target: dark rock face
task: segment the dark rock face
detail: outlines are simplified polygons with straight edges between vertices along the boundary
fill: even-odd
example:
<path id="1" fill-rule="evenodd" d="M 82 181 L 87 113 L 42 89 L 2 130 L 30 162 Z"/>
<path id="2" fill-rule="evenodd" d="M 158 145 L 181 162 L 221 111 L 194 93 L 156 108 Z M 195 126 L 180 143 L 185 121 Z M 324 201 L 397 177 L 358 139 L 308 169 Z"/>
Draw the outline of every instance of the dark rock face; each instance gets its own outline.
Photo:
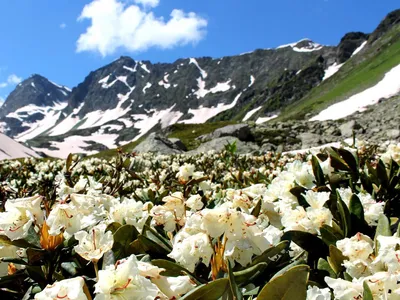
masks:
<path id="1" fill-rule="evenodd" d="M 0 109 L 0 123 L 5 122 L 7 131 L 5 133 L 9 136 L 14 136 L 29 129 L 29 127 L 23 126 L 23 122 L 28 123 L 34 123 L 37 121 L 41 120 L 46 116 L 40 111 L 35 111 L 34 107 L 50 108 L 57 104 L 64 103 L 69 96 L 71 91 L 66 87 L 58 85 L 39 75 L 35 74 L 19 84 L 16 88 L 7 98 L 4 104 Z M 23 108 L 28 107 L 28 109 Z"/>
<path id="2" fill-rule="evenodd" d="M 384 19 L 379 25 L 375 31 L 370 35 L 369 42 L 372 43 L 376 41 L 378 39 L 388 31 L 395 25 L 400 23 L 400 9 L 398 9 L 388 14 Z"/>
<path id="3" fill-rule="evenodd" d="M 29 105 L 33 105 L 45 107 L 46 106 L 52 106 L 54 102 L 63 102 L 69 97 L 70 91 L 68 88 L 54 84 L 47 79 L 39 75 L 35 74 L 19 84 L 16 88 L 7 98 L 0 110 L 0 118 L 5 117 L 8 113 L 13 112 L 22 107 Z"/>
<path id="4" fill-rule="evenodd" d="M 339 64 L 346 62 L 360 45 L 367 40 L 368 40 L 368 34 L 367 34 L 360 32 L 352 32 L 347 34 L 342 38 L 340 43 L 337 49 L 337 60 Z"/>

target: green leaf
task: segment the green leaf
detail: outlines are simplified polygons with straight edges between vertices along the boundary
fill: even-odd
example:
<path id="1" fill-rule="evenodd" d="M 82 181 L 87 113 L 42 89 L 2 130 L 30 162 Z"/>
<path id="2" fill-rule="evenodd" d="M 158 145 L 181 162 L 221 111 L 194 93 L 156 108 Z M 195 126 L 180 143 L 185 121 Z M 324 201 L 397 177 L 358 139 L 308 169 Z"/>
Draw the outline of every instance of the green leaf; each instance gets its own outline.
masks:
<path id="1" fill-rule="evenodd" d="M 323 271 L 324 271 L 328 273 L 330 277 L 335 278 L 336 278 L 336 276 L 335 272 L 331 267 L 330 265 L 325 259 L 321 258 L 318 261 L 317 269 Z"/>
<path id="2" fill-rule="evenodd" d="M 389 180 L 385 165 L 382 160 L 379 160 L 376 170 L 379 181 L 384 187 L 388 187 L 389 183 Z"/>
<path id="3" fill-rule="evenodd" d="M 368 285 L 366 279 L 363 283 L 363 295 L 362 299 L 365 300 L 373 300 L 373 297 L 372 292 Z"/>
<path id="4" fill-rule="evenodd" d="M 262 203 L 262 199 L 260 199 L 257 203 L 253 210 L 252 209 L 251 215 L 256 216 L 254 217 L 258 217 L 261 211 Z"/>
<path id="5" fill-rule="evenodd" d="M 224 295 L 228 288 L 229 282 L 230 281 L 226 278 L 221 278 L 206 284 L 203 284 L 199 286 L 181 298 L 179 299 L 186 300 L 217 300 Z"/>
<path id="6" fill-rule="evenodd" d="M 1 259 L 0 257 L 0 262 L 8 263 L 12 263 L 22 265 L 28 265 L 28 262 L 25 260 L 20 258 L 10 257 L 2 257 Z"/>
<path id="7" fill-rule="evenodd" d="M 389 219 L 383 214 L 382 213 L 379 217 L 375 235 L 374 239 L 375 245 L 375 253 L 378 253 L 379 249 L 379 244 L 377 240 L 377 237 L 381 235 L 382 236 L 390 236 L 392 235 L 390 227 Z"/>
<path id="8" fill-rule="evenodd" d="M 328 247 L 321 239 L 314 235 L 310 233 L 301 231 L 288 231 L 280 238 L 283 240 L 292 241 L 300 247 L 308 252 L 318 258 L 321 257 L 325 257 L 329 254 Z"/>
<path id="9" fill-rule="evenodd" d="M 235 272 L 233 272 L 234 277 L 235 275 L 235 280 L 238 284 L 242 284 L 251 283 L 254 279 L 260 275 L 261 275 L 268 265 L 266 262 L 261 262 L 253 266 L 251 266 L 243 270 Z"/>
<path id="10" fill-rule="evenodd" d="M 160 268 L 166 269 L 160 273 L 160 274 L 167 277 L 176 277 L 184 275 L 189 275 L 193 279 L 195 280 L 197 284 L 204 283 L 205 283 L 204 280 L 198 278 L 191 272 L 185 268 L 174 262 L 162 259 L 156 259 L 151 261 L 151 264 Z"/>
<path id="11" fill-rule="evenodd" d="M 342 148 L 338 148 L 337 151 L 339 155 L 343 158 L 344 162 L 348 165 L 350 169 L 354 174 L 358 174 L 358 164 L 356 159 L 353 154 L 349 151 Z"/>
<path id="12" fill-rule="evenodd" d="M 243 298 L 243 296 L 240 290 L 237 285 L 236 280 L 235 282 L 235 277 L 233 273 L 231 265 L 229 260 L 227 261 L 228 269 L 228 276 L 230 289 L 231 295 L 233 300 L 242 300 Z"/>
<path id="13" fill-rule="evenodd" d="M 78 272 L 78 265 L 74 262 L 64 262 L 62 263 L 61 264 L 61 268 L 71 275 L 72 276 L 76 276 Z"/>
<path id="14" fill-rule="evenodd" d="M 271 261 L 271 257 L 273 257 L 281 253 L 289 248 L 290 242 L 286 240 L 281 242 L 275 246 L 270 248 L 266 250 L 260 255 L 253 259 L 251 266 L 253 266 L 263 262 L 269 263 Z"/>
<path id="15" fill-rule="evenodd" d="M 114 241 L 113 247 L 112 249 L 114 253 L 116 261 L 123 258 L 129 256 L 129 245 L 135 240 L 136 240 L 139 235 L 139 233 L 137 229 L 132 225 L 123 225 L 117 229 L 113 235 Z"/>
<path id="16" fill-rule="evenodd" d="M 26 251 L 27 256 L 29 264 L 32 265 L 42 265 L 45 263 L 45 259 L 46 251 L 41 249 L 29 248 Z"/>
<path id="17" fill-rule="evenodd" d="M 323 225 L 320 229 L 320 232 L 322 240 L 324 241 L 327 246 L 332 245 L 336 245 L 336 242 L 344 238 L 342 234 L 339 232 L 335 231 L 335 229 L 334 228 L 327 225 Z"/>
<path id="18" fill-rule="evenodd" d="M 342 265 L 345 260 L 348 260 L 348 258 L 344 256 L 340 250 L 336 247 L 332 245 L 330 245 L 329 248 L 330 254 L 328 258 L 327 257 L 330 266 L 336 274 L 338 274 L 343 271 L 344 271 L 344 267 Z"/>
<path id="19" fill-rule="evenodd" d="M 315 179 L 316 177 L 316 182 L 317 186 L 325 186 L 325 180 L 323 172 L 318 160 L 317 157 L 313 156 L 312 157 L 312 161 L 311 159 L 313 172 L 314 174 Z"/>
<path id="20" fill-rule="evenodd" d="M 285 273 L 273 279 L 264 286 L 257 298 L 259 300 L 285 300 L 302 299 L 306 299 L 307 291 L 307 284 L 310 268 L 306 265 L 300 265 L 294 267 L 290 269 Z"/>
<path id="21" fill-rule="evenodd" d="M 349 210 L 347 206 L 343 201 L 340 196 L 339 192 L 337 192 L 337 205 L 341 221 L 341 227 L 345 236 L 345 237 L 349 237 L 351 233 L 351 219 Z"/>
<path id="22" fill-rule="evenodd" d="M 355 216 L 358 220 L 363 221 L 364 221 L 364 209 L 360 200 L 357 195 L 353 194 L 350 200 L 349 207 L 350 213 Z"/>

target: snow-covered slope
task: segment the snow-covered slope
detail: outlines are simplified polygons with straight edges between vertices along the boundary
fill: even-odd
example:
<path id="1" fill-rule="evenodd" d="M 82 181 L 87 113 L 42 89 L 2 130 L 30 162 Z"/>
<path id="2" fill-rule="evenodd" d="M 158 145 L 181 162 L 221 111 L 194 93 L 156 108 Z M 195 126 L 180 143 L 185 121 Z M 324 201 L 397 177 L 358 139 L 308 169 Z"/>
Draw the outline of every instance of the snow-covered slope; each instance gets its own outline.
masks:
<path id="1" fill-rule="evenodd" d="M 36 152 L 17 142 L 3 134 L 0 133 L 0 160 L 7 159 L 11 159 L 29 157 L 40 157 Z"/>
<path id="2" fill-rule="evenodd" d="M 317 115 L 310 119 L 310 121 L 315 121 L 334 120 L 346 117 L 356 112 L 365 110 L 369 105 L 373 105 L 377 103 L 382 99 L 388 98 L 399 93 L 400 93 L 400 65 L 387 72 L 381 81 L 372 87 L 352 96 L 346 100 L 340 102 L 332 105 L 322 111 Z"/>

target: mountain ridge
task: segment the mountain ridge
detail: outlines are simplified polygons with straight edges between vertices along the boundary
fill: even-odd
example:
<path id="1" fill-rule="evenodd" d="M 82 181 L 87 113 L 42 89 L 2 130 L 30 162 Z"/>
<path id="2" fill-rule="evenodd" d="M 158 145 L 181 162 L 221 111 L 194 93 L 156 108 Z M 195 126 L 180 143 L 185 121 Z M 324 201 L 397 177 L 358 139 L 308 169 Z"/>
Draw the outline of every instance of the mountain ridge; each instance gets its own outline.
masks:
<path id="1" fill-rule="evenodd" d="M 179 59 L 172 63 L 152 63 L 148 61 L 137 61 L 124 55 L 115 61 L 89 73 L 85 79 L 71 91 L 38 77 L 38 81 L 46 81 L 57 90 L 49 94 L 68 94 L 64 97 L 42 97 L 42 103 L 36 98 L 20 96 L 26 101 L 18 102 L 18 88 L 6 99 L 5 108 L 0 108 L 0 126 L 7 135 L 34 147 L 39 151 L 53 155 L 62 148 L 73 144 L 80 145 L 72 149 L 91 154 L 96 151 L 117 147 L 139 139 L 151 131 L 164 128 L 177 123 L 199 123 L 230 120 L 262 122 L 272 118 L 286 108 L 304 101 L 313 90 L 325 85 L 325 81 L 331 81 L 348 61 L 365 60 L 364 53 L 370 49 L 398 24 L 400 9 L 389 14 L 371 34 L 356 32 L 346 33 L 337 46 L 324 46 L 307 39 L 302 40 L 273 49 L 260 49 L 239 55 L 219 58 L 204 57 Z M 37 107 L 44 108 L 37 112 L 35 117 L 20 112 L 28 109 L 33 101 Z M 32 77 L 21 83 L 32 94 Z M 14 102 L 20 103 L 10 109 Z"/>

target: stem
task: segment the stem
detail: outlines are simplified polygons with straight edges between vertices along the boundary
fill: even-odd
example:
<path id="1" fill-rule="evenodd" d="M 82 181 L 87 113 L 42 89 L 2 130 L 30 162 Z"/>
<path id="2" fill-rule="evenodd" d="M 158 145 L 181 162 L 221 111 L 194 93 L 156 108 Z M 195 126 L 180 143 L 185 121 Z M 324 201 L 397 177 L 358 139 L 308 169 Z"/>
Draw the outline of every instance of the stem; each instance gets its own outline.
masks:
<path id="1" fill-rule="evenodd" d="M 92 261 L 93 263 L 96 276 L 96 280 L 97 282 L 99 278 L 98 275 L 99 270 L 98 267 L 98 262 L 96 261 Z"/>

